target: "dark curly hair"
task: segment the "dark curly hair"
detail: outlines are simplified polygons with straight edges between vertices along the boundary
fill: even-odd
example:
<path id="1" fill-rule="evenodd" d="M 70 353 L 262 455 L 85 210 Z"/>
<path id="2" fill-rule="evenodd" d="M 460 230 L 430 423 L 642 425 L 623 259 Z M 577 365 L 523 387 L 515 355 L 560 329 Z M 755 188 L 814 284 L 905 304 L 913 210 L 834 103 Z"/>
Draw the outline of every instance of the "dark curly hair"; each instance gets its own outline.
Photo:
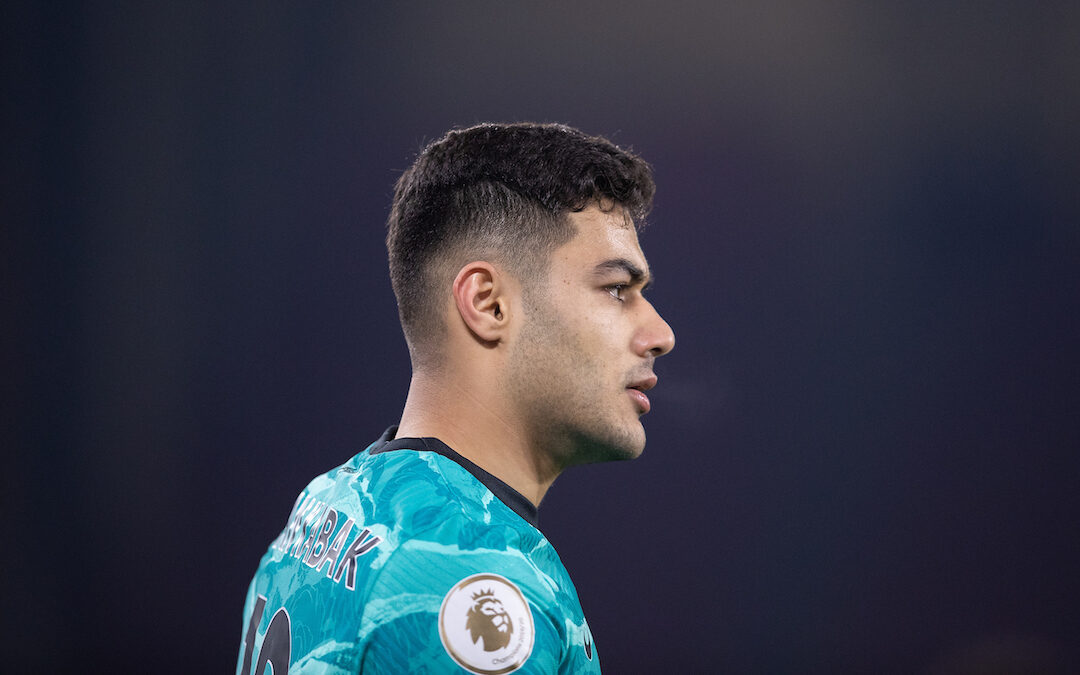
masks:
<path id="1" fill-rule="evenodd" d="M 523 282 L 542 277 L 550 252 L 576 234 L 567 214 L 595 205 L 607 211 L 618 207 L 640 228 L 651 207 L 654 189 L 650 168 L 642 159 L 604 139 L 561 124 L 516 123 L 512 124 L 485 124 L 450 131 L 445 137 L 427 146 L 397 182 L 388 224 L 387 243 L 391 281 L 415 368 L 431 350 L 422 347 L 439 334 L 441 323 L 440 308 L 450 292 L 450 281 L 463 263 L 480 258 L 506 265 Z"/>

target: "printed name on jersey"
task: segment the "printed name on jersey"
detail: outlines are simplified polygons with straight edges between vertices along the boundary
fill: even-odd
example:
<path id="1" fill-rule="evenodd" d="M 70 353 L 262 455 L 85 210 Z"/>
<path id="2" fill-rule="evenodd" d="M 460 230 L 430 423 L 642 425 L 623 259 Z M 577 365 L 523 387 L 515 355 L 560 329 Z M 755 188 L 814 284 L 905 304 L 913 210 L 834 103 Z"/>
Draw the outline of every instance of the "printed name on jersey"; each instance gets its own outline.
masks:
<path id="1" fill-rule="evenodd" d="M 494 574 L 476 574 L 461 580 L 444 597 L 439 615 L 439 633 L 445 650 L 461 667 L 479 675 L 495 675 L 513 672 L 522 666 L 532 653 L 535 631 L 531 610 L 519 588 L 504 577 Z"/>
<path id="2" fill-rule="evenodd" d="M 272 548 L 302 560 L 307 566 L 319 571 L 325 567 L 327 577 L 339 584 L 344 577 L 346 589 L 354 590 L 359 557 L 371 551 L 381 542 L 382 538 L 373 534 L 369 528 L 361 528 L 354 520 L 305 492 L 300 493 L 289 518 L 287 526 L 273 543 Z M 358 531 L 355 537 L 349 538 L 354 529 Z M 344 518 L 345 522 L 338 528 L 338 521 Z"/>

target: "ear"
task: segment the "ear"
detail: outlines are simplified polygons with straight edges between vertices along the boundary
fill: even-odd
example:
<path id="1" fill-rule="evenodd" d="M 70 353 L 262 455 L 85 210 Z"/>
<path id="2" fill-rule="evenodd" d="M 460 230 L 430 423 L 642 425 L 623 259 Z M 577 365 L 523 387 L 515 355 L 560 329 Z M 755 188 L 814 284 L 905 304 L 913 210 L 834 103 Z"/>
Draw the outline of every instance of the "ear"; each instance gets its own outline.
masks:
<path id="1" fill-rule="evenodd" d="M 475 261 L 467 264 L 460 269 L 454 280 L 452 289 L 457 311 L 464 323 L 475 336 L 484 342 L 493 343 L 501 340 L 509 324 L 511 290 L 508 278 L 490 263 L 483 261 Z"/>

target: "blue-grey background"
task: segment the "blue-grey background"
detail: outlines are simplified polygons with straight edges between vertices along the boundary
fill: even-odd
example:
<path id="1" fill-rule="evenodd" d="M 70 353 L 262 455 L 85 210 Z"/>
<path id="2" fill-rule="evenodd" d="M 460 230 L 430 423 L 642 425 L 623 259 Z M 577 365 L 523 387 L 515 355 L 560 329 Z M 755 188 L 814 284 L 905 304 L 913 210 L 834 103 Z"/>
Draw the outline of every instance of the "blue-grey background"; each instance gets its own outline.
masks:
<path id="1" fill-rule="evenodd" d="M 646 455 L 636 462 L 574 469 L 558 481 L 541 507 L 541 523 L 575 579 L 607 672 L 978 672 L 993 663 L 1011 672 L 1073 672 L 1080 667 L 1080 353 L 1080 4 L 1065 2 L 376 3 L 24 5 L 3 9 L 5 136 L 3 190 L 4 409 L 2 615 L 5 671 L 228 672 L 235 666 L 246 583 L 305 482 L 364 447 L 399 416 L 410 372 L 385 267 L 383 228 L 394 181 L 420 147 L 455 125 L 512 120 L 563 121 L 633 147 L 653 165 L 660 192 L 642 243 L 659 280 L 651 298 L 677 332 L 677 349 L 659 363 Z"/>

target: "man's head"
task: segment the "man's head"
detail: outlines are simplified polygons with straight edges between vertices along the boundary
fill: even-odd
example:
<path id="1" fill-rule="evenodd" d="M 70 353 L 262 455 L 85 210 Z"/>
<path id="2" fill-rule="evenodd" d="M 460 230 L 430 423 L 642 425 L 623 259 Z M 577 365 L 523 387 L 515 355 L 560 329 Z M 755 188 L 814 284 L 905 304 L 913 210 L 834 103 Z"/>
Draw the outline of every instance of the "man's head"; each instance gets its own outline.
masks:
<path id="1" fill-rule="evenodd" d="M 454 132 L 427 148 L 398 183 L 388 237 L 392 279 L 415 370 L 435 389 L 452 387 L 469 401 L 462 415 L 483 411 L 497 420 L 497 427 L 518 436 L 548 461 L 553 473 L 575 463 L 630 458 L 640 453 L 646 440 L 639 419 L 650 407 L 644 392 L 654 385 L 653 360 L 673 348 L 674 334 L 643 295 L 652 278 L 637 238 L 636 226 L 648 211 L 654 189 L 649 169 L 642 160 L 601 139 L 558 125 L 488 125 Z"/>
<path id="2" fill-rule="evenodd" d="M 429 145 L 398 181 L 389 220 L 387 241 L 392 285 L 398 301 L 400 317 L 415 369 L 437 365 L 445 327 L 442 310 L 450 295 L 450 285 L 462 264 L 480 258 L 495 263 L 524 283 L 543 276 L 548 256 L 556 247 L 569 241 L 576 233 L 568 215 L 591 206 L 619 210 L 639 226 L 651 207 L 654 186 L 648 165 L 643 160 L 600 137 L 592 137 L 562 124 L 517 124 L 486 124 L 449 132 L 445 137 Z"/>

